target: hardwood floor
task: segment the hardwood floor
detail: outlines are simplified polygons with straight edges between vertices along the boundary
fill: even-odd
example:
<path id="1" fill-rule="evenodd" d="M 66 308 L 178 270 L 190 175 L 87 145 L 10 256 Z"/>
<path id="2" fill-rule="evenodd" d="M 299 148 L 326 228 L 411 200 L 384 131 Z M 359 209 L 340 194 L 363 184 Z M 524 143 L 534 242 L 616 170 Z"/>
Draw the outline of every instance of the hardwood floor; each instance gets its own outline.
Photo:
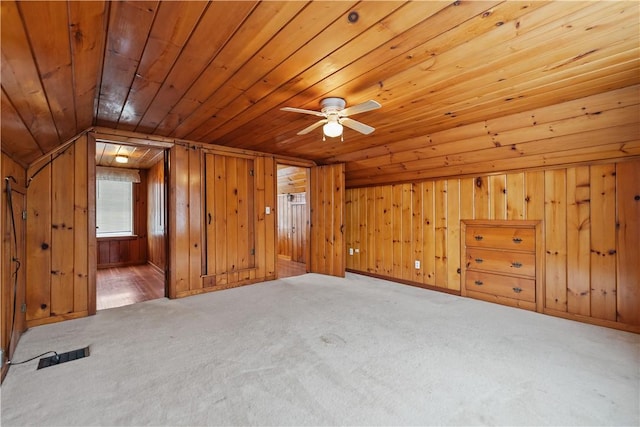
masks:
<path id="1" fill-rule="evenodd" d="M 164 275 L 155 268 L 150 265 L 142 265 L 101 269 L 97 270 L 97 277 L 96 281 L 97 291 L 97 310 L 105 309 L 123 306 L 145 301 L 165 297 Z"/>
<path id="2" fill-rule="evenodd" d="M 97 273 L 97 310 L 119 307 L 149 300 L 165 297 L 164 276 L 157 269 L 149 265 L 137 265 L 139 266 L 118 267 L 99 269 Z M 306 273 L 306 264 L 278 258 L 278 277 L 281 278 L 301 275 Z"/>
<path id="3" fill-rule="evenodd" d="M 292 261 L 278 257 L 278 263 L 277 267 L 278 269 L 277 274 L 278 278 L 282 278 L 296 276 L 301 275 L 306 273 L 306 264 Z"/>

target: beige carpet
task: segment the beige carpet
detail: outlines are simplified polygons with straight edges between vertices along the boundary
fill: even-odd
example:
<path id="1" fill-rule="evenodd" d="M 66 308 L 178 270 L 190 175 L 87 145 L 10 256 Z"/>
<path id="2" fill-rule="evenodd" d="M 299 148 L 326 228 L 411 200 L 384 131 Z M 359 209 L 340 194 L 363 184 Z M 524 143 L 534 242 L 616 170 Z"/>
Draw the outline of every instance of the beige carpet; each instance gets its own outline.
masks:
<path id="1" fill-rule="evenodd" d="M 37 361 L 11 367 L 1 391 L 2 426 L 89 425 L 638 425 L 640 421 L 640 336 L 350 274 L 344 279 L 308 274 L 302 276 L 172 301 L 163 299 L 102 311 L 97 316 L 34 328 L 24 335 L 14 356 L 17 361 L 48 350 L 63 352 L 91 345 L 91 356 L 83 359 L 36 371 Z"/>

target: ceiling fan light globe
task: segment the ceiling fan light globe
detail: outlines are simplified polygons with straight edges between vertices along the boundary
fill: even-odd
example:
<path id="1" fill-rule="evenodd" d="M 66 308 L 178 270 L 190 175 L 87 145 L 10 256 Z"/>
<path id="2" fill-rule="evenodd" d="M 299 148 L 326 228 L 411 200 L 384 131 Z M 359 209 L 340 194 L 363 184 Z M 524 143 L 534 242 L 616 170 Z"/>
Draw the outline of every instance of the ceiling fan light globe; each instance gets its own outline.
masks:
<path id="1" fill-rule="evenodd" d="M 339 123 L 331 121 L 331 122 L 326 123 L 323 127 L 323 131 L 326 136 L 331 137 L 337 137 L 341 135 L 343 131 L 343 126 Z"/>

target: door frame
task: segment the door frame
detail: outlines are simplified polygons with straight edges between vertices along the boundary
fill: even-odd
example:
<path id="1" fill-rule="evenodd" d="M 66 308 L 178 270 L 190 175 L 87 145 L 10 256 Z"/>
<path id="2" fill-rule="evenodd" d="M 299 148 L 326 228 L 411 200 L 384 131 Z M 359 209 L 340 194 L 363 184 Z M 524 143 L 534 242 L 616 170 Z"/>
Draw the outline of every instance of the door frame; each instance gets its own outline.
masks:
<path id="1" fill-rule="evenodd" d="M 89 212 L 89 247 L 94 249 L 89 253 L 89 272 L 88 315 L 95 315 L 97 311 L 97 256 L 96 217 L 96 178 L 95 169 L 96 165 L 95 148 L 97 142 L 101 142 L 136 147 L 151 147 L 163 150 L 163 158 L 164 180 L 163 184 L 164 200 L 164 241 L 165 253 L 164 280 L 164 297 L 169 297 L 170 284 L 169 279 L 170 241 L 170 211 L 169 207 L 170 185 L 170 174 L 171 148 L 176 144 L 168 142 L 110 134 L 101 132 L 107 129 L 100 129 L 88 133 L 87 143 L 90 148 L 88 152 L 90 169 L 89 178 L 89 206 L 94 207 Z"/>
<path id="2" fill-rule="evenodd" d="M 276 159 L 276 206 L 277 204 L 277 199 L 279 195 L 278 188 L 278 166 L 296 167 L 305 170 L 306 174 L 305 183 L 306 202 L 305 207 L 307 219 L 304 232 L 305 234 L 305 247 L 303 248 L 305 255 L 305 268 L 308 273 L 310 270 L 310 242 L 311 234 L 310 230 L 311 216 L 310 180 L 311 172 L 311 167 L 302 165 L 300 163 L 292 162 L 285 160 Z M 277 238 L 275 247 L 276 251 L 276 277 L 279 277 L 277 264 L 279 238 L 278 227 L 280 216 L 279 209 L 276 209 L 276 234 Z"/>

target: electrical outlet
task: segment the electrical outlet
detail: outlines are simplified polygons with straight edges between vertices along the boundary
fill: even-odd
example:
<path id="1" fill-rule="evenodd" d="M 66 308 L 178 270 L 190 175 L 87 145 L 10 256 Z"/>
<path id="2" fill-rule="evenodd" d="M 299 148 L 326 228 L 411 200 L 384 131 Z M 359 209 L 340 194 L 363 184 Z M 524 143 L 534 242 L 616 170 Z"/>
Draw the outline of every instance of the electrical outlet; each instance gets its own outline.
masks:
<path id="1" fill-rule="evenodd" d="M 415 269 L 420 269 L 420 262 L 419 260 L 415 260 Z"/>
<path id="2" fill-rule="evenodd" d="M 355 253 L 360 253 L 360 252 L 359 248 L 356 248 L 355 251 Z"/>
<path id="3" fill-rule="evenodd" d="M 0 369 L 2 369 L 4 365 L 4 350 L 2 349 L 0 349 Z"/>

